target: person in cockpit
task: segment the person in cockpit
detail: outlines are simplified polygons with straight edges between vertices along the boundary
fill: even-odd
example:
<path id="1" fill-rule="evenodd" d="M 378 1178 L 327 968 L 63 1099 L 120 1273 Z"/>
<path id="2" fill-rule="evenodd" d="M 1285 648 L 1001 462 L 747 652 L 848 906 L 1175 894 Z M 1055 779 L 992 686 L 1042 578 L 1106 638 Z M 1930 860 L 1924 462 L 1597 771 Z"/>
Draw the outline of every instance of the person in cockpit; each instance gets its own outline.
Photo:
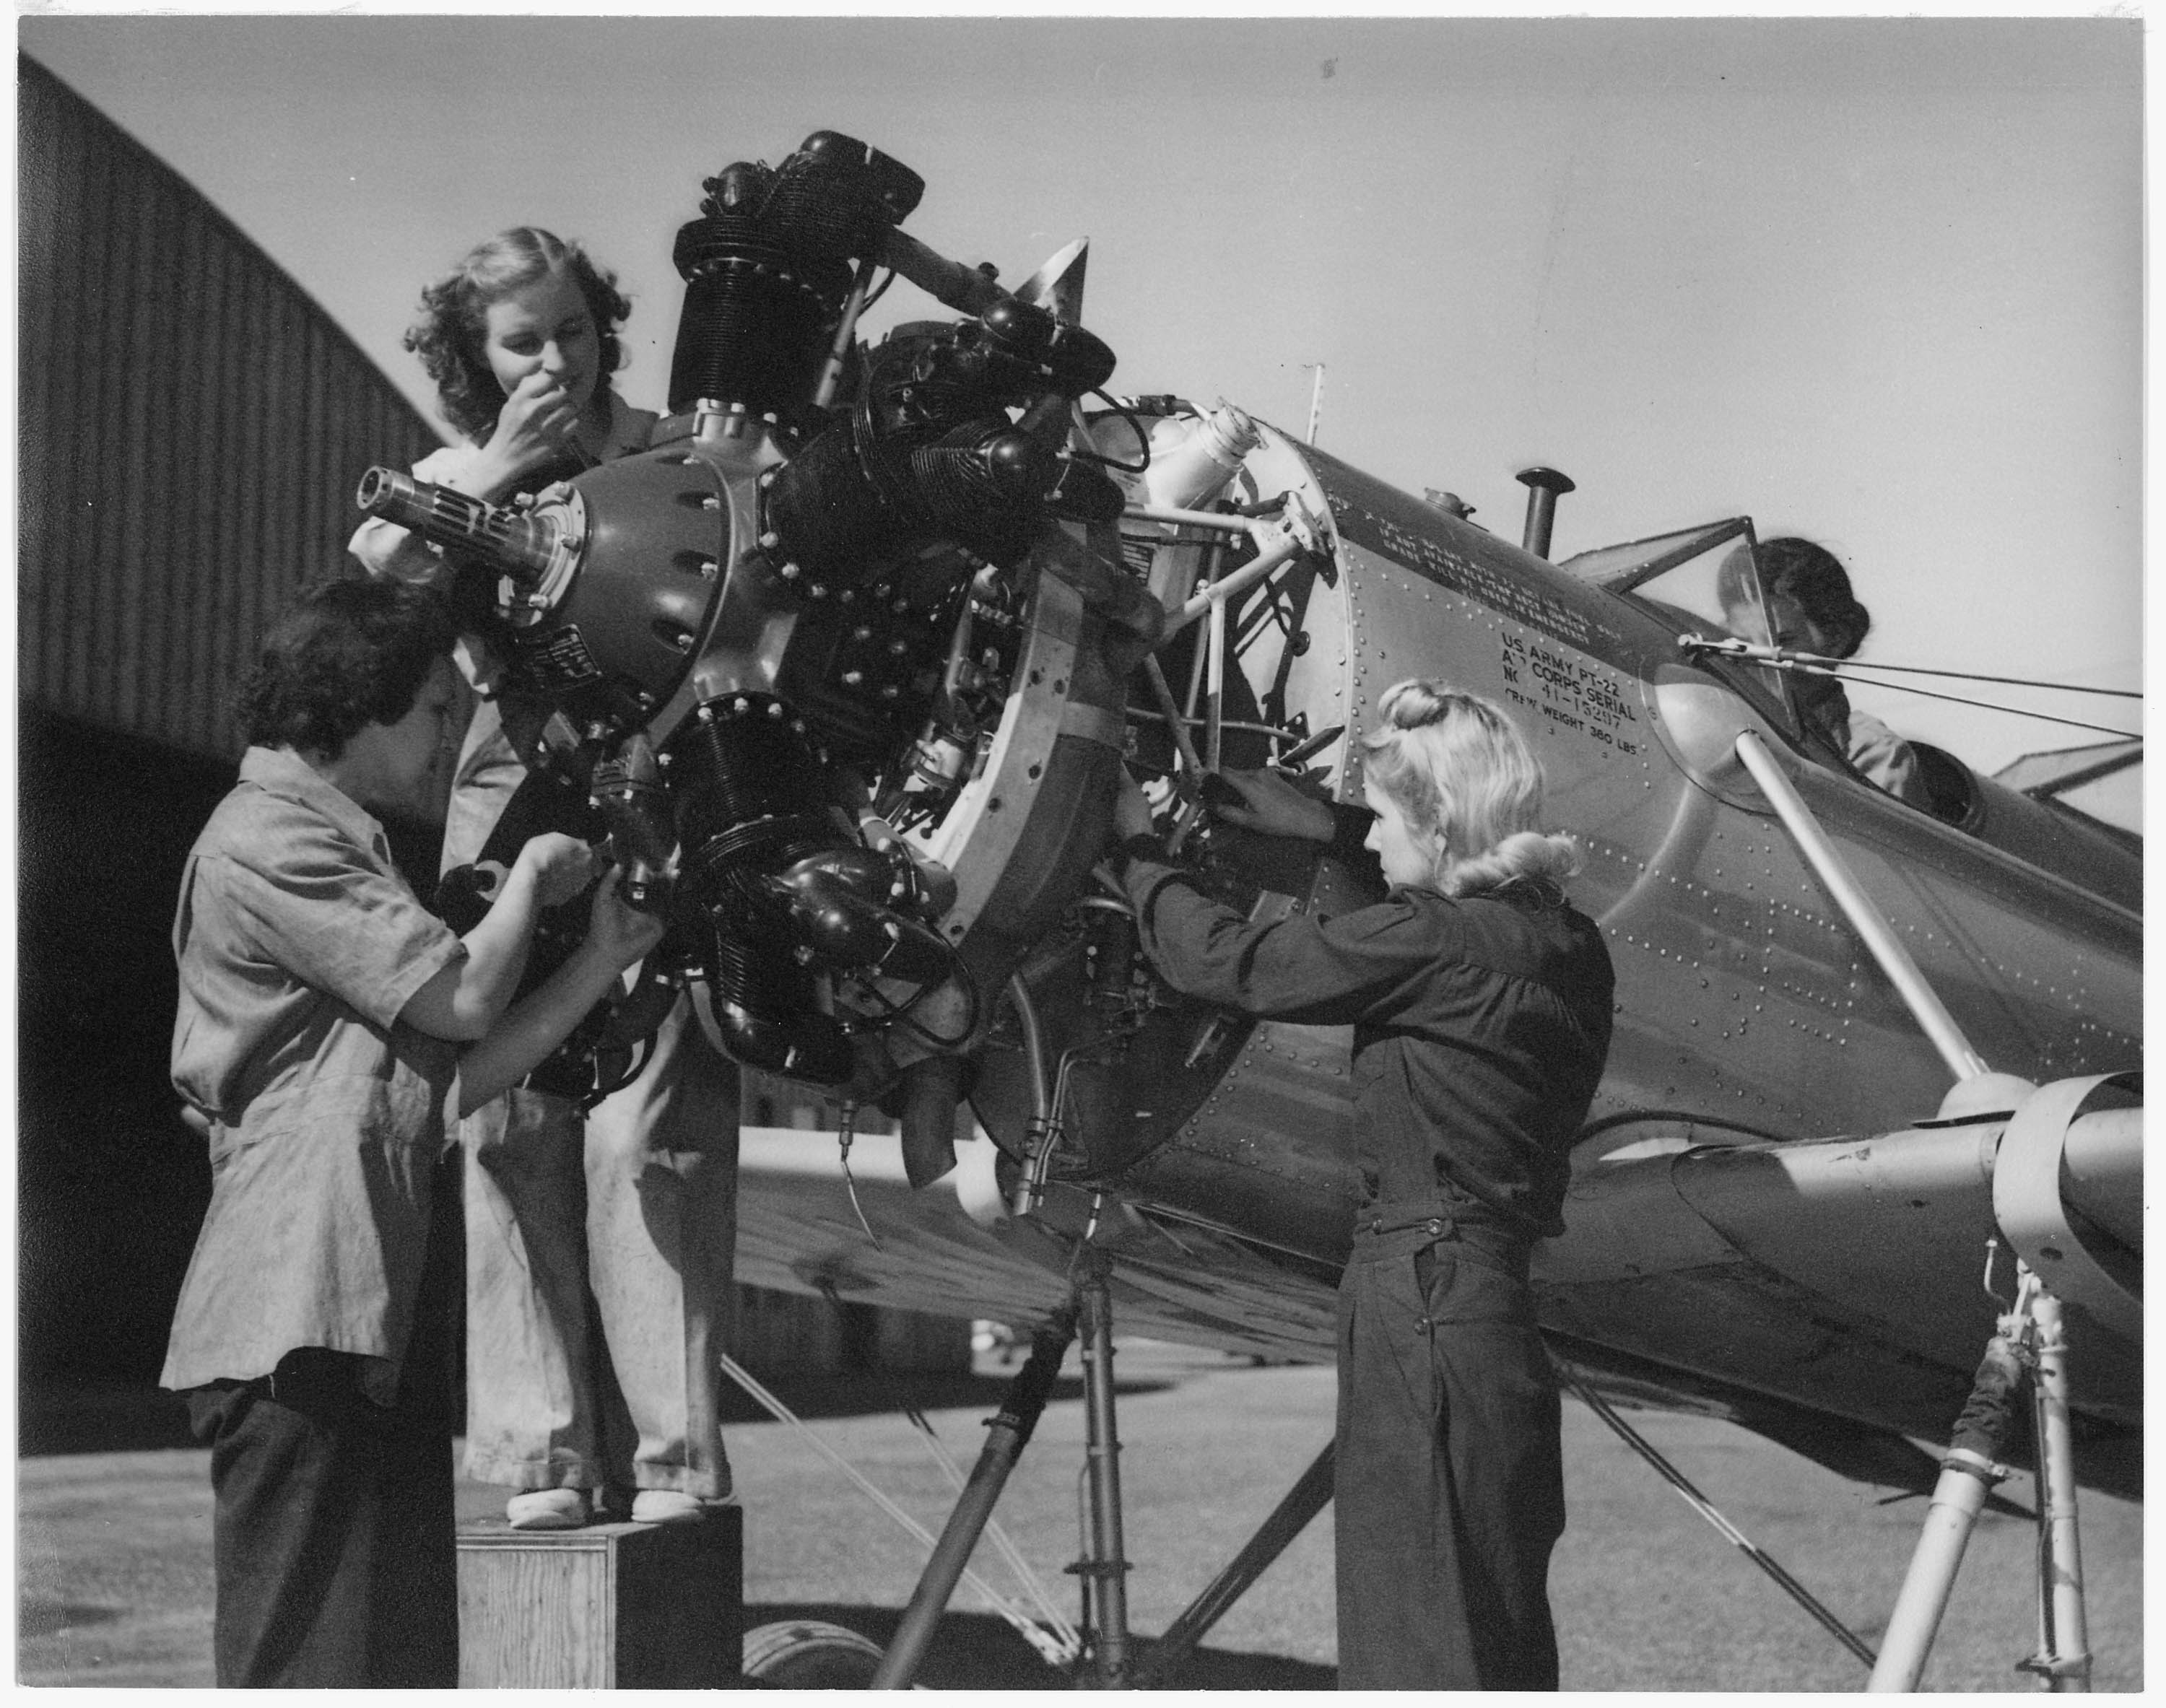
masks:
<path id="1" fill-rule="evenodd" d="M 1800 537 L 1786 535 L 1751 546 L 1742 542 L 1724 560 L 1718 572 L 1718 593 L 1730 631 L 1747 640 L 1846 660 L 1858 651 L 1871 628 L 1870 612 L 1854 597 L 1847 574 L 1839 560 L 1824 547 Z M 1921 768 L 1911 746 L 1879 720 L 1852 709 L 1841 683 L 1833 676 L 1793 674 L 1793 698 L 1800 714 L 1868 783 L 1921 809 L 1931 810 Z M 1751 585 L 1756 566 L 1761 598 L 1756 609 Z"/>
<path id="2" fill-rule="evenodd" d="M 1569 1152 L 1602 1073 L 1612 1028 L 1614 971 L 1599 929 L 1565 896 L 1579 856 L 1569 838 L 1539 830 L 1542 772 L 1524 738 L 1500 708 L 1436 682 L 1410 680 L 1386 691 L 1361 746 L 1366 807 L 1326 805 L 1272 772 L 1224 773 L 1246 803 L 1213 809 L 1246 829 L 1323 841 L 1385 899 L 1338 915 L 1252 921 L 1196 888 L 1153 837 L 1149 803 L 1130 778 L 1115 803 L 1124 885 L 1146 953 L 1176 989 L 1261 1017 L 1354 1027 L 1352 1157 L 1360 1181 L 1352 1252 L 1340 1284 L 1335 1512 L 1340 1689 L 1556 1689 L 1559 1658 L 1545 1579 L 1565 1519 L 1557 1387 L 1536 1325 L 1528 1273 L 1532 1241 L 1561 1232 Z"/>

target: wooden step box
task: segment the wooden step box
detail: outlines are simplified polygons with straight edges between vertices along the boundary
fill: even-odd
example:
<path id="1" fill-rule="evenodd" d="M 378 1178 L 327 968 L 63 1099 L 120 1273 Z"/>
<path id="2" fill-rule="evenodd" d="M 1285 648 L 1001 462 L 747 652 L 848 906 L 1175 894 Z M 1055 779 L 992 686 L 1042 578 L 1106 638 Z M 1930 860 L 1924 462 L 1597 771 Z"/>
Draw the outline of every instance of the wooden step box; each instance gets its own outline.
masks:
<path id="1" fill-rule="evenodd" d="M 742 1510 L 736 1505 L 711 1507 L 697 1522 L 658 1525 L 609 1523 L 557 1531 L 514 1531 L 500 1519 L 463 1525 L 457 1536 L 462 1688 L 544 1689 L 733 1687 L 742 1684 Z"/>

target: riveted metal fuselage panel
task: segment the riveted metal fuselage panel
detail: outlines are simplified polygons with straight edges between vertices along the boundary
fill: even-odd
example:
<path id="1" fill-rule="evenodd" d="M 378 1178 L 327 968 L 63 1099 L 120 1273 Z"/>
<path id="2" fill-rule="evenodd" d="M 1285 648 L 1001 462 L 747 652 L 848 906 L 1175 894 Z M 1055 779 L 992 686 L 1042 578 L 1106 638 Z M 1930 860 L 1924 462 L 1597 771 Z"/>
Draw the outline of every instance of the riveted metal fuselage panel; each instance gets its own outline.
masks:
<path id="1" fill-rule="evenodd" d="M 1547 825 L 1574 835 L 1585 858 L 1573 899 L 1603 925 L 1618 974 L 1614 1043 L 1589 1126 L 1669 1121 L 1699 1144 L 1804 1141 L 1894 1129 L 1933 1115 L 1950 1082 L 1944 1065 L 1783 826 L 1751 791 L 1713 783 L 1678 761 L 1676 702 L 1656 688 L 1681 667 L 1674 620 L 1556 571 L 1507 542 L 1270 434 L 1242 494 L 1304 490 L 1329 515 L 1331 573 L 1308 584 L 1299 625 L 1306 651 L 1288 659 L 1285 640 L 1232 656 L 1259 703 L 1273 688 L 1311 730 L 1345 722 L 1348 735 L 1327 752 L 1338 799 L 1360 799 L 1360 736 L 1374 726 L 1382 692 L 1406 677 L 1437 677 L 1509 709 L 1543 764 Z M 1860 1247 L 1840 1268 L 1850 1299 L 1822 1298 L 1826 1273 L 1788 1275 L 1743 1218 L 1717 1233 L 1681 1198 L 1670 1215 L 1627 1216 L 1572 1261 L 1573 1233 L 1548 1245 L 1570 1277 L 1542 1284 L 1544 1320 L 1566 1333 L 1614 1335 L 1633 1320 L 1664 1326 L 1642 1351 L 1859 1419 L 1929 1416 L 1967 1379 L 1978 1346 L 1945 1311 L 1952 1282 L 1920 1287 L 1908 1272 L 1923 1249 L 1944 1268 L 1941 1241 Z M 2140 920 L 2062 874 L 2047 872 L 1810 762 L 1774 730 L 1782 760 L 1840 851 L 1989 1064 L 2037 1080 L 2126 1067 L 2141 1057 Z M 1249 1032 L 1194 1115 L 1113 1181 L 1123 1193 L 1329 1261 L 1345 1253 L 1355 1194 L 1350 1030 L 1260 1023 Z M 1271 904 L 1329 914 L 1359 904 L 1328 862 L 1304 894 Z M 2115 1353 L 2080 1382 L 2111 1414 L 2129 1381 Z M 1702 1227 L 1709 1260 L 1679 1268 L 1662 1231 L 1678 1220 Z M 1754 727 L 1770 727 L 1720 676 L 1707 677 L 1709 695 Z M 1783 1348 L 1781 1357 L 1742 1356 L 1751 1343 Z"/>

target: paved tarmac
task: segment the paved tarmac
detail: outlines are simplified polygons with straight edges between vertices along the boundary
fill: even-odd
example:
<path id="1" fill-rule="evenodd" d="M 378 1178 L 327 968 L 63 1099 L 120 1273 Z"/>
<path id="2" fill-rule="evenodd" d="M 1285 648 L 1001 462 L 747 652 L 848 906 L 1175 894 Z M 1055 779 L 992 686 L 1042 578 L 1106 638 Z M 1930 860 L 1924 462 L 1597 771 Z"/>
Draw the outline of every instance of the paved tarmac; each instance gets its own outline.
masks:
<path id="1" fill-rule="evenodd" d="M 210 1684 L 208 1456 L 171 1442 L 171 1414 L 137 1396 L 77 1396 L 71 1406 L 26 1408 L 18 1483 L 18 1681 L 24 1684 L 183 1686 Z M 1857 1690 L 1865 1669 L 1578 1404 L 1566 1400 L 1564 1423 L 1570 1526 L 1551 1573 L 1568 1690 Z M 1124 1343 L 1117 1359 L 1132 1621 L 1139 1634 L 1160 1632 L 1229 1558 L 1330 1436 L 1335 1379 L 1329 1369 L 1274 1366 L 1146 1342 Z M 1633 1412 L 1630 1419 L 1747 1534 L 1869 1643 L 1877 1642 L 1923 1518 L 1923 1501 L 1846 1482 L 1757 1437 L 1708 1420 Z M 747 1410 L 726 1433 L 747 1516 L 748 1622 L 821 1616 L 885 1641 L 914 1583 L 922 1550 L 800 1437 Z M 974 1379 L 790 1384 L 785 1395 L 816 1420 L 813 1427 L 896 1502 L 937 1531 L 953 1494 L 938 1461 L 895 1406 L 917 1405 L 954 1459 L 969 1464 L 1003 1384 L 991 1367 Z M 1329 1688 L 1334 1679 L 1329 1509 L 1218 1626 L 1181 1684 L 1193 1688 Z M 1974 1536 L 1925 1684 L 1933 1690 L 2028 1690 L 2015 1664 L 2035 1647 L 2033 1528 L 2021 1519 L 1988 1515 Z M 1058 1606 L 1074 1618 L 1081 1445 L 1080 1382 L 1065 1380 L 1008 1487 L 998 1517 Z M 2132 1690 L 2142 1685 L 2142 1508 L 2087 1494 L 2080 1511 L 2096 1689 Z M 922 1683 L 961 1688 L 1064 1688 L 1067 1683 L 966 1588 L 939 1630 Z M 497 1511 L 502 1490 L 462 1484 L 462 1513 Z M 977 1568 L 1012 1595 L 1017 1581 L 985 1547 Z M 111 1451 L 54 1452 L 72 1442 Z M 2026 1483 L 2005 1491 L 2027 1506 Z"/>

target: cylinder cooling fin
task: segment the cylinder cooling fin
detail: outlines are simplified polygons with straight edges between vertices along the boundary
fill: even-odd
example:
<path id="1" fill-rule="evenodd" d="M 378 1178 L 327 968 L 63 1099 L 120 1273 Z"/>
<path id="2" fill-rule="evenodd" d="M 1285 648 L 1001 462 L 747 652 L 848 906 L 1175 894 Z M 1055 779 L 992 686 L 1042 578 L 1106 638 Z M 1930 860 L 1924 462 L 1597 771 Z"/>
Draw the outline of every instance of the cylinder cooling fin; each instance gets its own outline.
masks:
<path id="1" fill-rule="evenodd" d="M 881 233 L 906 218 L 922 195 L 923 181 L 905 166 L 838 132 L 816 132 L 776 169 L 758 162 L 737 161 L 705 182 L 700 216 L 679 229 L 672 256 L 688 287 L 672 361 L 670 409 L 680 412 L 700 398 L 743 404 L 758 413 L 799 408 L 808 396 L 827 340 L 839 323 L 852 282 L 851 260 L 874 253 Z"/>
<path id="2" fill-rule="evenodd" d="M 685 410 L 700 399 L 742 403 L 760 413 L 796 404 L 810 387 L 827 337 L 838 322 L 851 272 L 845 261 L 807 252 L 802 207 L 775 198 L 774 175 L 742 166 L 708 182 L 702 217 L 679 229 L 672 256 L 687 286 L 672 360 L 669 397 L 672 413 Z"/>
<path id="3" fill-rule="evenodd" d="M 762 900 L 760 880 L 826 845 L 831 833 L 818 804 L 825 797 L 820 761 L 803 725 L 778 698 L 739 693 L 702 704 L 670 743 L 667 750 L 684 878 L 700 905 L 714 910 L 757 911 Z"/>
<path id="4" fill-rule="evenodd" d="M 700 1014 L 711 1041 L 735 1060 L 758 1069 L 832 1084 L 848 1078 L 852 1059 L 847 1036 L 821 1005 L 814 977 L 798 954 L 787 908 L 773 894 L 772 883 L 786 867 L 828 846 L 833 832 L 816 805 L 824 797 L 819 761 L 801 722 L 771 697 L 740 694 L 702 704 L 667 748 L 680 855 L 679 896 L 705 915 L 712 958 L 705 970 L 711 991 Z"/>

